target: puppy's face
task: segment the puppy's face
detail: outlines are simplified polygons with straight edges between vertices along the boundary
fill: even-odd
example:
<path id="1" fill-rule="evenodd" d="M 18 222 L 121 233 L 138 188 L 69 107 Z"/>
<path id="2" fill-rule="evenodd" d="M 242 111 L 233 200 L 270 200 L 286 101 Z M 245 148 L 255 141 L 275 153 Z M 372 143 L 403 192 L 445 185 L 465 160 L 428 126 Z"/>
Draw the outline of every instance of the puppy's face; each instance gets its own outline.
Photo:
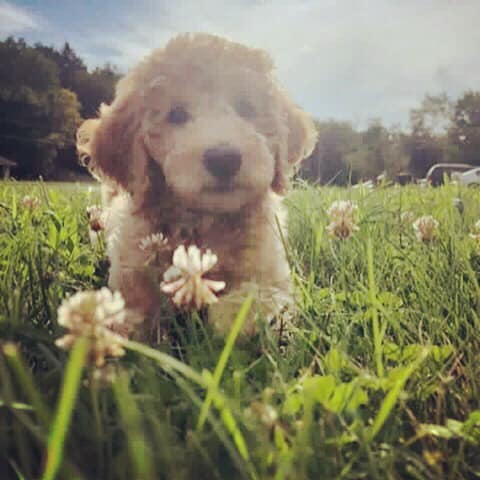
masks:
<path id="1" fill-rule="evenodd" d="M 115 99 L 111 106 L 102 106 L 99 122 L 90 142 L 92 163 L 137 197 L 148 191 L 150 200 L 157 190 L 160 203 L 164 188 L 187 208 L 208 211 L 235 211 L 256 200 L 271 189 L 280 194 L 284 187 L 289 167 L 306 156 L 313 148 L 315 141 L 315 131 L 312 120 L 298 109 L 275 84 L 271 75 L 272 64 L 266 53 L 207 34 L 178 36 L 163 49 L 155 51 L 118 83 Z M 151 161 L 159 166 L 165 180 L 155 186 L 155 178 L 150 178 L 148 165 Z"/>
<path id="2" fill-rule="evenodd" d="M 278 154 L 278 135 L 282 128 L 280 106 L 274 93 L 273 86 L 265 77 L 243 67 L 225 71 L 212 65 L 210 69 L 198 69 L 187 83 L 174 75 L 160 77 L 145 97 L 147 108 L 142 123 L 146 148 L 150 157 L 161 167 L 168 187 L 179 200 L 189 208 L 212 211 L 232 211 L 240 208 L 268 191 L 274 181 L 276 158 Z"/>

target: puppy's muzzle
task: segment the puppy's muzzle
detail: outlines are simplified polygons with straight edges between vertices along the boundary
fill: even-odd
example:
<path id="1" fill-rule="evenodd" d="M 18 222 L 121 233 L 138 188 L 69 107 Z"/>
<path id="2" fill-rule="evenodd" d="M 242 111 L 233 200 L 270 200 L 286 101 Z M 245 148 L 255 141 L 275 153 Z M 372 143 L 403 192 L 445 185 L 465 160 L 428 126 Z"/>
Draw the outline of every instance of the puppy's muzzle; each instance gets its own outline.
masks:
<path id="1" fill-rule="evenodd" d="M 235 148 L 225 144 L 223 144 L 210 148 L 205 151 L 203 157 L 203 162 L 208 172 L 218 180 L 224 182 L 232 179 L 240 169 L 242 158 L 240 151 Z"/>

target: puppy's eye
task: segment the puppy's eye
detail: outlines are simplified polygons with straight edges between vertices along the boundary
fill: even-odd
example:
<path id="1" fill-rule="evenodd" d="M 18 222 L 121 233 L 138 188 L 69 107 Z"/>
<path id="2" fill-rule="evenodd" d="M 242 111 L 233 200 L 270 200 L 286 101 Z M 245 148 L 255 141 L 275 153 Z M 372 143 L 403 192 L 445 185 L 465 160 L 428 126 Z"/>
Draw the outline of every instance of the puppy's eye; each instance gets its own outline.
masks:
<path id="1" fill-rule="evenodd" d="M 186 109 L 181 105 L 177 105 L 172 107 L 168 114 L 166 118 L 168 122 L 173 124 L 178 125 L 186 123 L 190 118 L 190 116 Z"/>
<path id="2" fill-rule="evenodd" d="M 256 116 L 256 110 L 253 104 L 249 101 L 245 99 L 238 99 L 235 103 L 235 109 L 238 114 L 243 117 L 248 118 L 252 118 Z"/>
<path id="3" fill-rule="evenodd" d="M 88 167 L 88 166 L 90 162 L 90 157 L 88 154 L 84 153 L 79 156 L 79 164 L 84 167 Z"/>

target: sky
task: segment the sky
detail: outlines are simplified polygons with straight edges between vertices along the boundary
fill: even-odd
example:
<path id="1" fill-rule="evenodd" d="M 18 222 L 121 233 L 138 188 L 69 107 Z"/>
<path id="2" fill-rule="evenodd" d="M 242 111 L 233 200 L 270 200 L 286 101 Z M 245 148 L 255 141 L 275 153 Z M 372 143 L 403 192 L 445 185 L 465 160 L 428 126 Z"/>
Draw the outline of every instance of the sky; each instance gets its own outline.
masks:
<path id="1" fill-rule="evenodd" d="M 350 121 L 356 126 L 366 125 L 369 119 L 380 118 L 388 127 L 396 124 L 407 127 L 409 110 L 419 105 L 425 93 L 436 94 L 444 92 L 454 99 L 467 89 L 480 90 L 480 0 L 155 0 L 0 0 L 0 40 L 10 35 L 24 38 L 28 43 L 38 42 L 59 47 L 67 40 L 90 68 L 109 62 L 126 71 L 154 48 L 161 46 L 177 33 L 202 31 L 218 34 L 249 45 L 265 49 L 270 53 L 276 65 L 276 76 L 298 104 L 318 118 Z"/>

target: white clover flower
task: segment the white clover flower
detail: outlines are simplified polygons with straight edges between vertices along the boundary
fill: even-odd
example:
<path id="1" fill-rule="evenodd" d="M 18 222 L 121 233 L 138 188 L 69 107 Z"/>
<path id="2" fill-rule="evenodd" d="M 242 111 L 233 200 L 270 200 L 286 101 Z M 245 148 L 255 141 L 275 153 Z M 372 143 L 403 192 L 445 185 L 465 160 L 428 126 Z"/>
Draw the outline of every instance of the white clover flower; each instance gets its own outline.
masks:
<path id="1" fill-rule="evenodd" d="M 456 197 L 452 199 L 452 204 L 457 210 L 460 214 L 463 214 L 465 208 L 463 200 L 460 198 Z"/>
<path id="2" fill-rule="evenodd" d="M 58 324 L 70 331 L 55 342 L 58 347 L 65 349 L 70 349 L 79 337 L 87 337 L 90 341 L 90 348 L 89 357 L 96 367 L 103 367 L 105 363 L 105 357 L 121 357 L 125 352 L 118 340 L 118 334 L 125 334 L 128 330 L 128 326 L 125 321 L 126 317 L 125 304 L 120 292 L 112 293 L 107 287 L 99 290 L 79 292 L 64 300 L 58 310 Z"/>
<path id="3" fill-rule="evenodd" d="M 100 232 L 89 229 L 89 233 L 88 231 L 90 243 L 93 246 L 91 247 L 97 248 L 101 245 L 100 240 L 101 236 Z"/>
<path id="4" fill-rule="evenodd" d="M 97 386 L 101 387 L 105 387 L 109 386 L 113 384 L 117 377 L 117 366 L 111 363 L 107 363 L 99 368 L 95 368 L 92 373 L 92 380 L 95 382 Z M 91 383 L 87 381 L 87 386 Z"/>
<path id="5" fill-rule="evenodd" d="M 139 248 L 143 251 L 147 251 L 151 253 L 160 250 L 167 245 L 168 239 L 161 233 L 155 233 L 142 238 L 139 244 Z"/>
<path id="6" fill-rule="evenodd" d="M 21 205 L 26 208 L 31 210 L 35 210 L 39 205 L 40 204 L 40 200 L 36 197 L 35 196 L 25 195 L 21 200 Z"/>
<path id="7" fill-rule="evenodd" d="M 480 243 L 480 220 L 478 220 L 474 225 L 473 229 L 473 233 L 471 233 L 469 234 L 470 238 L 471 238 L 479 243 Z"/>
<path id="8" fill-rule="evenodd" d="M 356 214 L 358 210 L 358 206 L 354 202 L 341 200 L 339 201 L 334 201 L 326 212 L 330 219 L 330 223 L 326 228 L 329 235 L 340 239 L 348 239 L 354 232 L 360 230 L 356 222 Z"/>
<path id="9" fill-rule="evenodd" d="M 434 217 L 430 215 L 426 215 L 418 218 L 412 225 L 416 236 L 417 240 L 425 242 L 429 242 L 435 239 L 436 235 L 437 237 L 439 223 Z"/>
<path id="10" fill-rule="evenodd" d="M 255 420 L 259 421 L 268 428 L 272 428 L 278 420 L 278 412 L 272 405 L 258 401 L 254 401 L 247 409 L 247 415 L 252 416 Z"/>
<path id="11" fill-rule="evenodd" d="M 103 210 L 100 206 L 96 205 L 86 207 L 86 212 L 89 223 L 90 229 L 95 232 L 98 232 L 104 229 L 105 223 L 105 214 Z"/>
<path id="12" fill-rule="evenodd" d="M 400 217 L 400 221 L 402 225 L 409 224 L 413 223 L 415 217 L 413 212 L 409 211 L 405 211 L 401 213 Z"/>
<path id="13" fill-rule="evenodd" d="M 471 233 L 470 232 L 469 237 L 474 240 L 478 243 L 480 243 L 480 233 Z"/>
<path id="14" fill-rule="evenodd" d="M 349 200 L 337 200 L 332 203 L 327 211 L 327 215 L 332 219 L 335 219 L 343 216 L 347 216 L 352 217 L 358 209 L 358 206 L 353 202 Z"/>
<path id="15" fill-rule="evenodd" d="M 198 247 L 194 246 L 189 246 L 187 250 L 183 244 L 174 251 L 172 262 L 172 266 L 164 273 L 164 280 L 161 285 L 161 290 L 165 293 L 172 296 L 173 303 L 178 306 L 191 307 L 198 309 L 218 301 L 215 293 L 224 289 L 226 284 L 222 281 L 216 281 L 203 278 L 203 275 L 213 268 L 217 262 L 217 256 L 208 250 L 202 255 Z"/>
<path id="16" fill-rule="evenodd" d="M 387 180 L 387 176 L 385 172 L 384 172 L 380 174 L 379 174 L 376 179 L 377 183 L 382 183 L 386 181 Z"/>

